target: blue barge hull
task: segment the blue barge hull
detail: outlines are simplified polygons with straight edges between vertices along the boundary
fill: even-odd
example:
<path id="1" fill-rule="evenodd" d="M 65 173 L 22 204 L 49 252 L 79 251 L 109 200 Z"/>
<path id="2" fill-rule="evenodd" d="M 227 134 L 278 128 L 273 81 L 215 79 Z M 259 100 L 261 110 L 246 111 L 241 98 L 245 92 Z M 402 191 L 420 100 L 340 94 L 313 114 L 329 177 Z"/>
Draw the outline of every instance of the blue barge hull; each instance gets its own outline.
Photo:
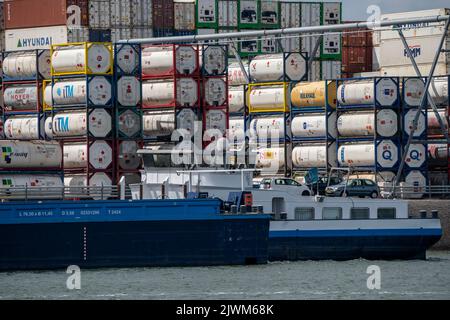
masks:
<path id="1" fill-rule="evenodd" d="M 118 267 L 212 266 L 216 265 L 267 264 L 268 255 L 269 215 L 229 215 L 220 213 L 220 202 L 215 200 L 196 200 L 94 201 L 63 201 L 35 203 L 0 203 L 0 270 L 51 269 L 66 268 L 70 265 L 77 265 L 82 268 Z"/>

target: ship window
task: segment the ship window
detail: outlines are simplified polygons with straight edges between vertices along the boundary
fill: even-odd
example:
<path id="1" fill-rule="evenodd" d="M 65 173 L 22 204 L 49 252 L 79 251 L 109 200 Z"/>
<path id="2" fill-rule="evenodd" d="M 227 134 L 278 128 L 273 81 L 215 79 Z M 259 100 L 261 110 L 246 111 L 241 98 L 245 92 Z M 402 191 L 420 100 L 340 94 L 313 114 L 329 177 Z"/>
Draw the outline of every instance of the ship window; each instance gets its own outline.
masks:
<path id="1" fill-rule="evenodd" d="M 295 220 L 303 220 L 301 221 L 310 220 L 314 220 L 315 210 L 313 207 L 308 207 L 310 208 L 295 208 Z"/>
<path id="2" fill-rule="evenodd" d="M 370 219 L 370 209 L 368 208 L 351 208 L 351 219 L 358 220 Z"/>
<path id="3" fill-rule="evenodd" d="M 336 207 L 325 207 L 327 208 L 323 208 L 322 215 L 323 220 L 337 220 L 342 219 L 342 208 Z"/>
<path id="4" fill-rule="evenodd" d="M 396 208 L 378 208 L 377 215 L 379 220 L 380 219 L 396 219 Z"/>

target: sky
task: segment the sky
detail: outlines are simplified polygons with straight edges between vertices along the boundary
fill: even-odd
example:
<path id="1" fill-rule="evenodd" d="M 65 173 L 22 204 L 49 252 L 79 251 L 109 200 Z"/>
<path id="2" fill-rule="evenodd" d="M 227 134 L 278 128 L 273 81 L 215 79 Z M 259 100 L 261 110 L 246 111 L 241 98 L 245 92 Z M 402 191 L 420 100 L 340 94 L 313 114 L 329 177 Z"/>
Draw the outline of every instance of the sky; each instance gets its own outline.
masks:
<path id="1" fill-rule="evenodd" d="M 400 12 L 422 10 L 440 8 L 450 8 L 450 0 L 341 0 L 343 3 L 343 20 L 366 20 L 369 16 L 366 12 L 368 7 L 371 5 L 376 5 L 381 8 L 382 14 Z M 334 0 L 326 0 L 329 1 L 336 1 Z"/>

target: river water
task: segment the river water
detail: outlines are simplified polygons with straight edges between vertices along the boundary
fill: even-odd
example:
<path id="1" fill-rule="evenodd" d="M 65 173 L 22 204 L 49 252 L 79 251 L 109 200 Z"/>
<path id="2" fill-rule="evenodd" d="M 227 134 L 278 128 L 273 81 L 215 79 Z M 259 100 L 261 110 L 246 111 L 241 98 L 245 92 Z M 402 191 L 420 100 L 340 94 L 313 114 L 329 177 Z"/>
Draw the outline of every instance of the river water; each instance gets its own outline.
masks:
<path id="1" fill-rule="evenodd" d="M 271 263 L 267 265 L 240 267 L 180 268 L 152 268 L 81 270 L 80 281 L 81 289 L 69 290 L 66 283 L 69 276 L 65 270 L 37 272 L 16 272 L 0 273 L 0 299 L 81 299 L 85 300 L 106 299 L 200 299 L 212 299 L 216 300 L 231 299 L 348 299 L 450 299 L 450 252 L 430 251 L 427 261 L 375 261 L 357 260 L 345 262 L 319 261 Z M 378 266 L 380 273 L 379 281 L 380 289 L 368 289 L 367 280 L 372 275 L 367 273 L 368 266 Z"/>

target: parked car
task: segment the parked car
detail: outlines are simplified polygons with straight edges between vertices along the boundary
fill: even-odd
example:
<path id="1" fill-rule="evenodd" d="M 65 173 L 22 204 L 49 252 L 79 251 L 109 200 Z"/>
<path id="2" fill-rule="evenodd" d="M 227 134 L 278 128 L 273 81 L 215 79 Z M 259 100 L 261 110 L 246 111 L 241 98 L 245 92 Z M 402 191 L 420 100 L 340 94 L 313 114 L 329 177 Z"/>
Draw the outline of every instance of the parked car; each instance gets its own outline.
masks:
<path id="1" fill-rule="evenodd" d="M 324 177 L 321 178 L 319 178 L 318 182 L 314 183 L 309 183 L 305 185 L 316 195 L 318 194 L 320 195 L 324 195 L 327 187 L 330 186 L 334 186 L 339 184 L 342 183 L 343 179 L 338 177 L 330 177 L 332 178 Z M 330 181 L 329 183 L 327 182 Z"/>
<path id="2" fill-rule="evenodd" d="M 327 187 L 325 193 L 328 196 L 345 196 L 343 197 L 352 196 L 378 198 L 380 194 L 380 191 L 378 186 L 374 181 L 366 179 L 350 179 L 333 186 Z"/>
<path id="3" fill-rule="evenodd" d="M 296 188 L 296 192 L 298 190 L 300 195 L 303 196 L 308 196 L 312 195 L 312 193 L 310 189 L 306 186 L 301 184 L 295 180 L 294 179 L 286 178 L 265 178 L 261 181 L 260 186 L 261 189 L 284 190 L 287 190 L 291 188 Z"/>

